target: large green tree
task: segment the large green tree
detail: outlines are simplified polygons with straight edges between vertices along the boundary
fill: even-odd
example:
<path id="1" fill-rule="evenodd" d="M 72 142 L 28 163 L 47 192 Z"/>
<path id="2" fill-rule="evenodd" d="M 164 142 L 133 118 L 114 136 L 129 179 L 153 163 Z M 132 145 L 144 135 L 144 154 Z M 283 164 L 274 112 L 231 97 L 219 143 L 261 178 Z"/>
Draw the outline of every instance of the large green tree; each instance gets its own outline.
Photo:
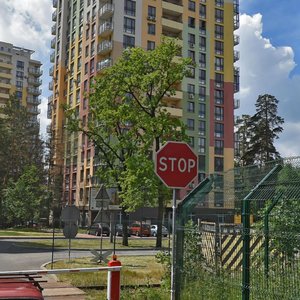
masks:
<path id="1" fill-rule="evenodd" d="M 0 166 L 0 211 L 1 223 L 5 222 L 4 209 L 3 205 L 4 197 L 4 192 L 7 187 L 9 182 L 17 182 L 28 166 L 36 166 L 40 180 L 43 181 L 45 177 L 43 160 L 44 150 L 44 145 L 39 136 L 39 124 L 31 118 L 33 117 L 14 95 L 11 95 L 5 106 L 0 108 Z"/>
<path id="2" fill-rule="evenodd" d="M 154 51 L 146 51 L 140 48 L 131 48 L 124 51 L 120 59 L 110 68 L 106 69 L 100 77 L 96 78 L 90 98 L 90 117 L 87 125 L 78 123 L 78 118 L 69 118 L 68 126 L 74 131 L 82 131 L 94 142 L 99 163 L 98 175 L 107 186 L 117 187 L 125 221 L 126 212 L 131 211 L 145 204 L 158 205 L 158 220 L 162 220 L 166 192 L 154 174 L 153 153 L 158 150 L 161 144 L 170 139 L 174 140 L 186 138 L 184 131 L 184 125 L 177 119 L 172 117 L 166 108 L 167 104 L 166 98 L 175 95 L 178 84 L 188 72 L 189 59 L 175 58 L 180 52 L 180 47 L 176 45 L 175 40 L 164 40 Z M 161 222 L 159 222 L 157 242 L 157 246 L 161 248 Z M 123 244 L 127 244 L 127 231 L 125 222 Z"/>

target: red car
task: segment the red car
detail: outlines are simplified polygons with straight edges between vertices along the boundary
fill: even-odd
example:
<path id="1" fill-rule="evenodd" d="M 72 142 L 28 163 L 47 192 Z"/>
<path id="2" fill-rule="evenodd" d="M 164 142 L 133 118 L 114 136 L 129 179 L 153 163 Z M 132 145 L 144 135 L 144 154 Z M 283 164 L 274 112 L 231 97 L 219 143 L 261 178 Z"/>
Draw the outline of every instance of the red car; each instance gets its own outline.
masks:
<path id="1" fill-rule="evenodd" d="M 34 279 L 40 276 L 28 275 L 0 275 L 0 299 L 5 299 L 7 300 L 11 299 L 18 300 L 16 299 L 29 300 L 44 300 L 42 293 L 42 289 L 39 284 L 40 283 Z"/>
<path id="2" fill-rule="evenodd" d="M 140 222 L 136 222 L 130 225 L 132 226 L 129 227 L 129 231 L 131 235 L 141 236 L 145 236 L 150 237 L 151 235 L 151 229 L 149 224 L 145 224 L 143 223 L 141 228 L 141 224 Z"/>

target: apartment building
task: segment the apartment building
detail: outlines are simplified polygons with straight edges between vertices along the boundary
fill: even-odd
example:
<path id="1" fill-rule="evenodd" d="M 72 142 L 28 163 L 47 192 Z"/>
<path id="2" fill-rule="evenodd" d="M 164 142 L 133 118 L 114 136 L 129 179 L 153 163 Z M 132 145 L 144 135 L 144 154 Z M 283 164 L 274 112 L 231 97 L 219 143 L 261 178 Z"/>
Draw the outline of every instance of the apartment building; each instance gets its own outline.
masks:
<path id="1" fill-rule="evenodd" d="M 76 109 L 84 124 L 88 117 L 88 93 L 91 80 L 116 61 L 125 47 L 141 47 L 148 50 L 154 49 L 160 42 L 162 35 L 175 38 L 182 47 L 182 56 L 191 58 L 195 64 L 191 68 L 191 76 L 182 80 L 181 87 L 174 97 L 170 98 L 166 105 L 173 116 L 179 118 L 186 124 L 191 146 L 199 158 L 199 182 L 210 173 L 219 173 L 221 177 L 223 172 L 233 167 L 234 149 L 234 109 L 238 107 L 239 101 L 234 98 L 234 93 L 239 91 L 239 70 L 233 65 L 239 58 L 239 53 L 233 49 L 239 42 L 239 37 L 233 33 L 239 26 L 239 0 L 70 0 L 53 0 L 54 11 L 52 15 L 53 24 L 52 29 L 53 38 L 51 44 L 53 51 L 50 58 L 53 65 L 49 72 L 53 78 L 49 88 L 53 92 L 49 99 L 48 112 L 52 122 L 53 137 L 56 144 L 54 155 L 54 165 L 61 166 L 63 173 L 63 203 L 74 203 L 83 211 L 87 211 L 95 172 L 94 150 L 89 140 L 81 134 L 69 134 L 64 131 L 65 120 L 61 104 L 67 104 Z M 203 204 L 206 208 L 226 209 L 221 188 Z M 182 198 L 188 192 L 184 190 L 179 193 Z"/>
<path id="2" fill-rule="evenodd" d="M 42 74 L 40 61 L 34 60 L 31 57 L 34 52 L 35 51 L 15 46 L 12 44 L 0 41 L 0 105 L 3 106 L 8 101 L 10 95 L 15 94 L 24 107 L 25 105 L 32 116 L 32 122 L 37 122 L 37 117 L 40 112 L 38 105 L 42 102 L 39 98 L 41 91 L 40 87 L 42 83 L 40 78 Z"/>

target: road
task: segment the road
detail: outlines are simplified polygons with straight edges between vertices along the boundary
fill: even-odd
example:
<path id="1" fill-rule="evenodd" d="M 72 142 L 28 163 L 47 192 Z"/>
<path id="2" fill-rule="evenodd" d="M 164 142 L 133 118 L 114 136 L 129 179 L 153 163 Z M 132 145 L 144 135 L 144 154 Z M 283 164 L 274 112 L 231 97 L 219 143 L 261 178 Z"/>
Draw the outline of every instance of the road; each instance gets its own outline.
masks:
<path id="1" fill-rule="evenodd" d="M 40 248 L 36 248 L 24 247 L 21 242 L 28 241 L 31 239 L 0 239 L 0 271 L 5 271 L 28 270 L 39 269 L 44 263 L 51 262 L 52 254 L 51 249 Z M 117 250 L 116 253 L 119 257 L 123 255 L 155 255 L 158 250 Z M 85 257 L 92 256 L 91 251 L 81 250 L 71 250 L 71 258 Z M 54 260 L 64 259 L 68 259 L 69 255 L 68 250 L 62 250 L 56 249 L 54 252 Z"/>

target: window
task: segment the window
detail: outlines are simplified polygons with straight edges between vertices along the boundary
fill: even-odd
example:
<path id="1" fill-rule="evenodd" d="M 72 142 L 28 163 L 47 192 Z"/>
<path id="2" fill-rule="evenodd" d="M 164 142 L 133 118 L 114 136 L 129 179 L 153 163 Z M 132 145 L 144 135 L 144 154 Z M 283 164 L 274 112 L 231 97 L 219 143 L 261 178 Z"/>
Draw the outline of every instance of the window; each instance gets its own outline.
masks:
<path id="1" fill-rule="evenodd" d="M 92 27 L 92 38 L 94 38 L 96 34 L 96 24 L 93 24 Z"/>
<path id="2" fill-rule="evenodd" d="M 205 118 L 206 116 L 206 107 L 205 103 L 200 103 L 199 106 L 199 117 L 201 118 Z"/>
<path id="3" fill-rule="evenodd" d="M 188 17 L 188 27 L 193 28 L 195 28 L 195 18 L 192 17 Z"/>
<path id="4" fill-rule="evenodd" d="M 90 74 L 93 74 L 94 72 L 94 67 L 95 63 L 94 62 L 94 57 L 90 62 Z"/>
<path id="5" fill-rule="evenodd" d="M 194 67 L 190 67 L 189 70 L 189 74 L 186 76 L 190 78 L 195 78 L 195 68 Z"/>
<path id="6" fill-rule="evenodd" d="M 154 19 L 155 21 L 156 15 L 156 7 L 150 6 L 148 6 L 148 16 L 150 19 Z"/>
<path id="7" fill-rule="evenodd" d="M 190 145 L 188 146 L 194 147 L 194 137 L 190 136 L 189 139 L 188 144 Z"/>
<path id="8" fill-rule="evenodd" d="M 206 5 L 200 4 L 199 10 L 199 14 L 201 18 L 206 18 Z"/>
<path id="9" fill-rule="evenodd" d="M 217 138 L 223 138 L 224 136 L 224 124 L 220 123 L 215 123 L 215 132 L 214 136 Z"/>
<path id="10" fill-rule="evenodd" d="M 17 68 L 20 69 L 24 69 L 24 62 L 22 61 L 17 61 Z"/>
<path id="11" fill-rule="evenodd" d="M 215 90 L 215 103 L 218 104 L 224 104 L 224 91 L 222 90 Z"/>
<path id="12" fill-rule="evenodd" d="M 206 33 L 206 21 L 202 20 L 200 20 L 199 29 L 200 33 L 205 35 Z"/>
<path id="13" fill-rule="evenodd" d="M 200 84 L 205 84 L 206 82 L 206 70 L 202 69 L 200 69 L 199 72 L 199 80 Z"/>
<path id="14" fill-rule="evenodd" d="M 188 9 L 191 11 L 195 11 L 195 1 L 193 1 L 189 0 L 188 5 Z"/>
<path id="15" fill-rule="evenodd" d="M 218 23 L 223 23 L 224 17 L 224 11 L 220 9 L 215 9 L 215 21 Z"/>
<path id="16" fill-rule="evenodd" d="M 153 41 L 147 41 L 147 50 L 154 50 L 155 48 L 155 42 Z"/>
<path id="17" fill-rule="evenodd" d="M 206 51 L 206 38 L 202 36 L 200 36 L 199 39 L 199 46 L 201 51 Z"/>
<path id="18" fill-rule="evenodd" d="M 205 101 L 206 95 L 206 87 L 204 86 L 199 86 L 199 100 L 201 101 Z"/>
<path id="19" fill-rule="evenodd" d="M 203 154 L 204 152 L 205 154 L 206 140 L 207 139 L 200 137 L 202 138 L 198 138 L 198 141 L 199 153 Z"/>
<path id="20" fill-rule="evenodd" d="M 134 47 L 135 45 L 135 38 L 132 36 L 124 35 L 123 38 L 123 47 L 125 48 L 130 47 Z"/>
<path id="21" fill-rule="evenodd" d="M 155 24 L 149 23 L 148 24 L 148 34 L 155 35 Z"/>
<path id="22" fill-rule="evenodd" d="M 94 40 L 91 44 L 91 50 L 90 48 L 91 52 L 91 56 L 94 56 L 95 52 L 95 42 Z"/>
<path id="23" fill-rule="evenodd" d="M 16 87 L 18 88 L 22 88 L 23 86 L 23 82 L 21 81 L 16 81 Z"/>
<path id="24" fill-rule="evenodd" d="M 218 39 L 223 39 L 224 35 L 224 27 L 221 25 L 216 24 L 215 27 L 215 37 Z"/>
<path id="25" fill-rule="evenodd" d="M 215 108 L 215 120 L 219 121 L 223 121 L 224 119 L 224 111 L 223 107 L 217 106 Z"/>
<path id="26" fill-rule="evenodd" d="M 187 129 L 190 130 L 194 130 L 194 127 L 195 123 L 194 119 L 187 119 Z"/>
<path id="27" fill-rule="evenodd" d="M 189 94 L 193 94 L 194 96 L 195 92 L 195 85 L 191 84 L 187 84 L 187 90 Z"/>
<path id="28" fill-rule="evenodd" d="M 223 155 L 224 153 L 224 141 L 222 140 L 215 140 L 215 154 L 218 155 Z"/>
<path id="29" fill-rule="evenodd" d="M 89 55 L 89 46 L 88 44 L 85 48 L 85 57 L 88 57 Z"/>
<path id="30" fill-rule="evenodd" d="M 218 7 L 223 7 L 224 5 L 224 0 L 215 0 L 215 5 Z"/>
<path id="31" fill-rule="evenodd" d="M 126 15 L 135 16 L 136 12 L 136 5 L 135 1 L 130 0 L 126 0 L 124 6 L 125 13 Z"/>
<path id="32" fill-rule="evenodd" d="M 215 86 L 218 88 L 223 88 L 224 84 L 224 75 L 220 73 L 215 73 Z"/>
<path id="33" fill-rule="evenodd" d="M 215 70 L 218 71 L 223 71 L 224 69 L 224 59 L 221 57 L 215 57 Z"/>
<path id="34" fill-rule="evenodd" d="M 191 58 L 192 61 L 195 62 L 195 51 L 189 50 L 188 51 L 188 57 Z"/>
<path id="35" fill-rule="evenodd" d="M 201 136 L 205 135 L 206 129 L 206 122 L 202 120 L 200 120 L 199 123 L 199 135 L 203 135 Z"/>
<path id="36" fill-rule="evenodd" d="M 198 158 L 198 166 L 199 170 L 205 170 L 206 164 L 206 160 L 204 155 L 199 155 Z"/>
<path id="37" fill-rule="evenodd" d="M 22 79 L 23 79 L 24 75 L 25 74 L 21 71 L 16 71 L 16 77 Z"/>
<path id="38" fill-rule="evenodd" d="M 214 162 L 215 166 L 214 167 L 215 172 L 223 172 L 224 168 L 224 159 L 221 157 L 215 157 Z"/>
<path id="39" fill-rule="evenodd" d="M 206 66 L 206 54 L 201 52 L 200 54 L 199 52 L 199 64 L 201 68 L 205 68 Z"/>
<path id="40" fill-rule="evenodd" d="M 190 112 L 194 112 L 195 110 L 195 103 L 190 101 L 188 101 L 187 104 L 187 111 Z"/>
<path id="41" fill-rule="evenodd" d="M 135 20 L 131 18 L 125 17 L 124 18 L 124 32 L 132 34 L 136 33 L 135 32 Z"/>
<path id="42" fill-rule="evenodd" d="M 188 33 L 188 39 L 189 47 L 194 48 L 195 46 L 195 35 L 190 33 Z"/>
<path id="43" fill-rule="evenodd" d="M 86 75 L 88 72 L 88 63 L 85 63 L 84 74 Z"/>
<path id="44" fill-rule="evenodd" d="M 224 193 L 222 192 L 214 192 L 214 206 L 217 207 L 223 207 L 224 205 Z"/>
<path id="45" fill-rule="evenodd" d="M 15 94 L 17 99 L 22 99 L 22 91 L 16 91 L 16 93 Z"/>
<path id="46" fill-rule="evenodd" d="M 224 51 L 224 45 L 222 41 L 215 41 L 215 53 L 218 55 L 223 55 Z"/>

